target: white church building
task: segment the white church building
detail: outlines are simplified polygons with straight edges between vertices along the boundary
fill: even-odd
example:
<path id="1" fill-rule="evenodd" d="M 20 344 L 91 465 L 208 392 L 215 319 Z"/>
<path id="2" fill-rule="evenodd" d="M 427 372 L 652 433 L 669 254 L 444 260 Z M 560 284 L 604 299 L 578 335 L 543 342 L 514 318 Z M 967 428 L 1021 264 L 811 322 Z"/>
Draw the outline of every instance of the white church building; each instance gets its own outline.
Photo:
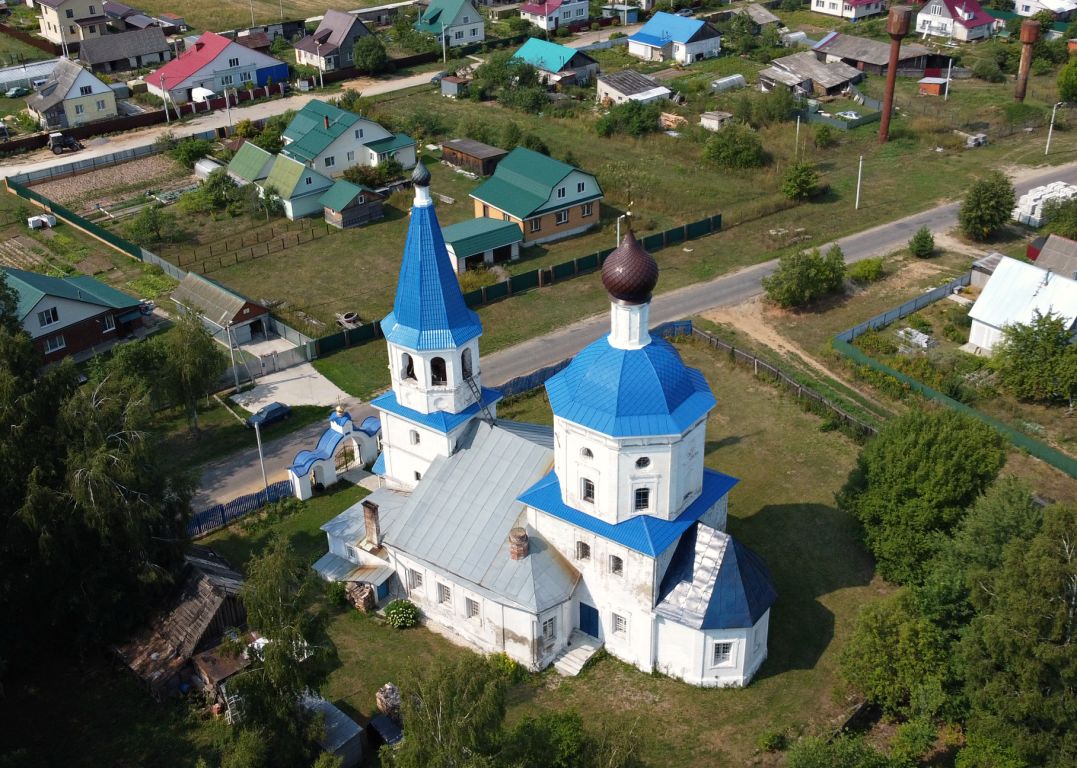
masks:
<path id="1" fill-rule="evenodd" d="M 631 232 L 605 262 L 601 277 L 611 299 L 611 333 L 586 347 L 546 385 L 554 417 L 554 428 L 496 419 L 497 391 L 481 387 L 478 316 L 465 305 L 431 201 L 428 171 L 420 164 L 413 175 L 415 197 L 393 310 L 382 322 L 390 362 L 392 390 L 373 401 L 381 420 L 381 454 L 373 467 L 383 486 L 324 526 L 330 551 L 314 566 L 325 578 L 372 583 L 382 604 L 392 597 L 407 597 L 420 607 L 426 620 L 485 652 L 502 652 L 535 671 L 580 647 L 599 647 L 644 671 L 656 670 L 698 686 L 746 685 L 766 658 L 769 615 L 776 596 L 763 560 L 725 532 L 729 492 L 738 480 L 704 467 L 706 419 L 717 402 L 701 372 L 686 367 L 674 347 L 648 333 L 650 299 L 659 269 Z"/>

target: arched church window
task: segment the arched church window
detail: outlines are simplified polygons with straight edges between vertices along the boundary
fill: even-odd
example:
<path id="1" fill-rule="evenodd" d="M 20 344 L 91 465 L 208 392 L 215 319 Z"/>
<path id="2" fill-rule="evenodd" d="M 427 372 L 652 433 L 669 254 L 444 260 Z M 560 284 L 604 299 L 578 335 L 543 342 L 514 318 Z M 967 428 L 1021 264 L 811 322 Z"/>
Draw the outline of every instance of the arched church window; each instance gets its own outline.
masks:
<path id="1" fill-rule="evenodd" d="M 588 447 L 582 447 L 580 453 L 581 457 L 586 458 L 593 458 L 593 452 Z"/>
<path id="2" fill-rule="evenodd" d="M 641 457 L 636 461 L 635 466 L 640 469 L 644 469 L 650 466 L 651 462 L 650 457 Z"/>
<path id="3" fill-rule="evenodd" d="M 410 354 L 404 353 L 402 357 L 402 378 L 407 379 L 415 380 L 416 378 L 414 367 L 414 362 Z"/>
<path id="4" fill-rule="evenodd" d="M 434 386 L 446 384 L 447 380 L 446 367 L 445 360 L 440 357 L 435 357 L 431 359 L 431 382 Z"/>
<path id="5" fill-rule="evenodd" d="M 464 379 L 470 379 L 473 375 L 472 355 L 470 347 L 463 350 L 461 357 L 461 365 L 462 375 Z"/>

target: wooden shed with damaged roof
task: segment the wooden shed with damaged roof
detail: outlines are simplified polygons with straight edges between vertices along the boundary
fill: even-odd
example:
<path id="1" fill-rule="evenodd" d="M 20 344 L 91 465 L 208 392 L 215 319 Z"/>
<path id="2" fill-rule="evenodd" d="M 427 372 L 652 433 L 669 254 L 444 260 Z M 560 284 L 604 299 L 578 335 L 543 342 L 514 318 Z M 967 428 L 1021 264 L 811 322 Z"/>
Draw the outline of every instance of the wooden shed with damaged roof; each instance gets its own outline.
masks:
<path id="1" fill-rule="evenodd" d="M 269 309 L 264 306 L 251 301 L 208 278 L 190 271 L 172 293 L 172 300 L 181 307 L 198 313 L 209 331 L 219 341 L 229 345 L 228 334 L 232 343 L 239 344 L 250 342 L 255 335 L 267 335 Z"/>
<path id="2" fill-rule="evenodd" d="M 212 550 L 202 546 L 193 546 L 186 557 L 181 581 L 168 606 L 129 642 L 114 649 L 122 662 L 142 680 L 156 697 L 167 695 L 180 687 L 185 669 L 195 654 L 216 645 L 228 629 L 244 626 L 247 614 L 239 594 L 244 581 L 243 576 Z"/>

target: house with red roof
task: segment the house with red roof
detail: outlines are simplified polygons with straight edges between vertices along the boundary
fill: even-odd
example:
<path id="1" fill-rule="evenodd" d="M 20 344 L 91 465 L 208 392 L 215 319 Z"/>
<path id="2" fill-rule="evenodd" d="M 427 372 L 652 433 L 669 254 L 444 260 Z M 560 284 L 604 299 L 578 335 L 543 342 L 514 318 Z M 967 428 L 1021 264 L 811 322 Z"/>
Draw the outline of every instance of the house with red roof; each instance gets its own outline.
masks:
<path id="1" fill-rule="evenodd" d="M 990 38 L 995 19 L 986 13 L 976 0 L 931 0 L 922 7 L 917 16 L 916 31 L 922 35 L 931 35 L 965 42 Z"/>
<path id="2" fill-rule="evenodd" d="M 190 101 L 194 88 L 205 88 L 219 94 L 226 89 L 243 88 L 247 82 L 259 87 L 288 80 L 288 65 L 260 51 L 254 50 L 214 32 L 205 32 L 197 41 L 178 57 L 146 77 L 148 92 L 178 104 Z"/>
<path id="3" fill-rule="evenodd" d="M 810 10 L 814 12 L 846 19 L 856 20 L 885 12 L 886 8 L 884 0 L 811 0 Z"/>
<path id="4" fill-rule="evenodd" d="M 520 17 L 545 31 L 553 31 L 561 27 L 572 24 L 586 22 L 589 16 L 589 4 L 587 0 L 549 0 L 549 2 L 530 2 L 522 4 L 519 9 Z"/>

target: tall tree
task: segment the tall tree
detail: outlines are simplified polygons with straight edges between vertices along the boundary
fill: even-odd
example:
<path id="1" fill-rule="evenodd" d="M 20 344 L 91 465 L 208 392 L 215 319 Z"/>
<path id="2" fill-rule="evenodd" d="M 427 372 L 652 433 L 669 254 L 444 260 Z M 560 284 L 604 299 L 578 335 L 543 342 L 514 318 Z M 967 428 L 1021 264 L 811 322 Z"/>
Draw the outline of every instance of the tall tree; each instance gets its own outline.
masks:
<path id="1" fill-rule="evenodd" d="M 1072 407 L 1077 396 L 1077 346 L 1071 343 L 1072 337 L 1067 321 L 1061 316 L 1050 311 L 1043 315 L 1037 311 L 1029 324 L 1016 323 L 1006 326 L 1001 340 L 994 349 L 993 362 L 998 371 L 1002 384 L 1019 398 L 1044 402 L 1065 401 Z"/>
<path id="2" fill-rule="evenodd" d="M 353 54 L 354 65 L 357 71 L 364 74 L 377 74 L 392 71 L 393 64 L 387 53 L 384 45 L 378 36 L 374 34 L 369 34 L 358 39 L 354 45 Z"/>
<path id="3" fill-rule="evenodd" d="M 967 507 L 993 481 L 1004 461 L 1003 440 L 993 429 L 974 418 L 948 410 L 920 411 L 890 420 L 860 453 L 857 465 L 838 497 L 839 504 L 861 521 L 867 545 L 876 558 L 879 571 L 886 579 L 900 583 L 915 582 L 922 578 L 926 564 L 941 547 L 951 529 L 961 520 Z"/>
<path id="4" fill-rule="evenodd" d="M 193 312 L 184 312 L 172 332 L 166 338 L 167 366 L 166 370 L 169 390 L 173 397 L 189 411 L 193 431 L 197 432 L 199 428 L 197 406 L 198 400 L 206 395 L 211 386 L 225 371 L 227 362 L 224 353 L 203 325 L 198 315 Z"/>
<path id="5" fill-rule="evenodd" d="M 17 313 L 18 296 L 14 289 L 8 285 L 5 272 L 0 269 L 0 327 L 11 334 L 16 334 L 20 331 L 21 327 Z"/>
<path id="6" fill-rule="evenodd" d="M 1004 563 L 986 590 L 973 594 L 981 613 L 972 623 L 962 645 L 967 694 L 972 706 L 969 730 L 980 737 L 1007 746 L 1030 765 L 1058 768 L 1077 764 L 1077 505 L 1053 505 L 1045 510 L 1042 531 L 1030 541 L 1017 540 L 1007 550 Z"/>
<path id="7" fill-rule="evenodd" d="M 1015 193 L 1013 185 L 1005 175 L 998 171 L 994 171 L 984 178 L 974 182 L 969 189 L 959 209 L 958 222 L 964 234 L 974 240 L 986 240 L 1010 220 L 1015 202 Z"/>

